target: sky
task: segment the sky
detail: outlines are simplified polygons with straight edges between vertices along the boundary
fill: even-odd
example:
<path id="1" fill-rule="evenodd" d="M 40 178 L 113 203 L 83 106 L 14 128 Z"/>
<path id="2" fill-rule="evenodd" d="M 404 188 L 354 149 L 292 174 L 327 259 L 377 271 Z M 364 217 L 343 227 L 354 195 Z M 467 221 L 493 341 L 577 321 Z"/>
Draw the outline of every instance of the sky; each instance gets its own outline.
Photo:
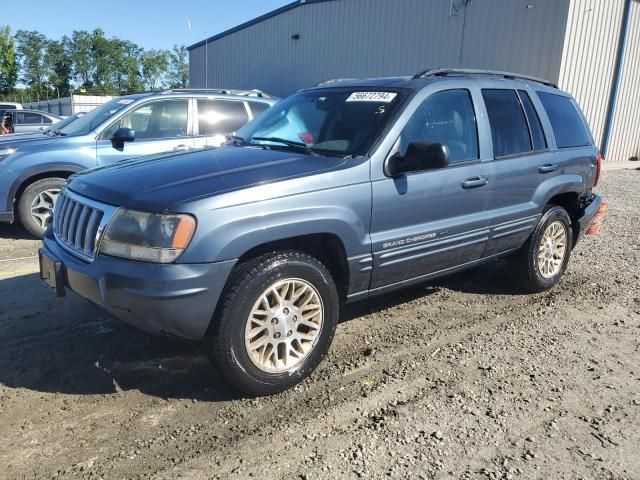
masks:
<path id="1" fill-rule="evenodd" d="M 52 3 L 41 0 L 27 0 L 23 2 L 13 0 L 0 10 L 0 25 L 9 25 L 13 33 L 20 29 L 27 30 L 37 30 L 51 39 L 58 39 L 64 35 L 71 35 L 73 30 L 92 30 L 100 27 L 108 37 L 116 37 L 134 42 L 146 49 L 157 48 L 170 48 L 175 44 L 189 45 L 233 27 L 289 3 L 294 0 L 179 0 L 175 1 L 161 0 L 109 0 L 105 2 L 96 2 L 92 0 L 58 0 Z M 191 31 L 187 28 L 190 20 Z"/>

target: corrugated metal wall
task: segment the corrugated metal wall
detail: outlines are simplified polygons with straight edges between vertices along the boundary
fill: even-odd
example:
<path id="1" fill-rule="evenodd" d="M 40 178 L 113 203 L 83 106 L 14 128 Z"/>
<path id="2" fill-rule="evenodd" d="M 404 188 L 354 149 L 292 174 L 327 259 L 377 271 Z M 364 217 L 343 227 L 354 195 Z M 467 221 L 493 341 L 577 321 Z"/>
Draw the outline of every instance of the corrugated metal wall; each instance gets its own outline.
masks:
<path id="1" fill-rule="evenodd" d="M 573 95 L 581 106 L 590 125 L 596 142 L 601 142 L 616 58 L 616 54 L 625 0 L 572 0 L 570 5 L 559 79 L 559 86 Z"/>
<path id="2" fill-rule="evenodd" d="M 202 87 L 257 88 L 283 96 L 328 78 L 398 75 L 408 75 L 430 66 L 459 66 L 508 70 L 558 80 L 569 0 L 486 0 L 470 2 L 463 0 L 339 0 L 328 2 L 307 4 L 281 14 L 190 51 L 191 87 Z M 208 80 L 205 80 L 205 49 L 208 50 Z M 300 34 L 300 40 L 290 39 L 293 34 Z"/>
<path id="3" fill-rule="evenodd" d="M 631 5 L 630 14 L 630 23 L 625 54 L 622 71 L 621 82 L 616 110 L 613 119 L 613 127 L 607 155 L 607 161 L 623 161 L 635 156 L 640 156 L 640 2 L 633 1 Z"/>
<path id="4" fill-rule="evenodd" d="M 501 69 L 547 78 L 574 95 L 584 111 L 597 142 L 601 142 L 614 71 L 617 47 L 625 0 L 338 0 L 318 3 L 309 3 L 272 17 L 190 51 L 191 87 L 258 88 L 281 97 L 329 78 L 408 75 L 431 66 Z M 631 26 L 622 76 L 622 81 L 607 161 L 621 161 L 640 153 L 640 2 L 633 0 Z M 205 75 L 205 50 L 208 50 L 208 80 Z M 292 34 L 300 34 L 300 40 L 292 40 Z"/>

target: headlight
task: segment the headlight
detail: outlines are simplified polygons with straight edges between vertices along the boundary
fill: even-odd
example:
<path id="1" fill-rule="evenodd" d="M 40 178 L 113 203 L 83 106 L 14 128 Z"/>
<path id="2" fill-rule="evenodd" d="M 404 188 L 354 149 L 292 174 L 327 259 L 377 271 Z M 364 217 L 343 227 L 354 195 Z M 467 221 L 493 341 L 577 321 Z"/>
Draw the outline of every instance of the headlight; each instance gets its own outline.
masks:
<path id="1" fill-rule="evenodd" d="M 114 256 L 147 262 L 170 263 L 177 259 L 191 241 L 196 227 L 196 219 L 188 214 L 156 214 L 124 209 L 120 209 L 114 216 L 106 230 L 100 246 L 100 252 Z"/>
<path id="2" fill-rule="evenodd" d="M 18 149 L 14 148 L 7 148 L 0 150 L 0 161 L 4 160 L 5 158 L 14 153 Z"/>

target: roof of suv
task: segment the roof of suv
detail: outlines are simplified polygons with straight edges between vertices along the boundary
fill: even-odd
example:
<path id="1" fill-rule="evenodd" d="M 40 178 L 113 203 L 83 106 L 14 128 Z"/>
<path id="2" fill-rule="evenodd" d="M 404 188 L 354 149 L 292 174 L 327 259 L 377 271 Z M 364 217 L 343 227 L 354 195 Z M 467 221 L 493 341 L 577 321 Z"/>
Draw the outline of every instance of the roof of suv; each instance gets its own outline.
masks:
<path id="1" fill-rule="evenodd" d="M 160 91 L 147 92 L 123 96 L 122 98 L 130 98 L 136 100 L 153 96 L 179 96 L 200 97 L 207 98 L 212 97 L 240 99 L 242 100 L 261 101 L 267 103 L 272 103 L 279 99 L 259 90 L 243 90 L 233 89 L 211 88 L 197 89 L 199 88 L 177 88 L 175 89 L 168 89 Z"/>
<path id="2" fill-rule="evenodd" d="M 470 79 L 474 78 L 483 77 L 499 80 L 515 80 L 527 82 L 534 82 L 557 90 L 558 86 L 547 80 L 535 77 L 508 72 L 488 70 L 460 69 L 427 69 L 410 76 L 384 77 L 357 79 L 331 79 L 322 82 L 311 88 L 342 87 L 390 87 L 420 89 L 427 83 L 440 78 L 449 77 L 462 77 Z"/>

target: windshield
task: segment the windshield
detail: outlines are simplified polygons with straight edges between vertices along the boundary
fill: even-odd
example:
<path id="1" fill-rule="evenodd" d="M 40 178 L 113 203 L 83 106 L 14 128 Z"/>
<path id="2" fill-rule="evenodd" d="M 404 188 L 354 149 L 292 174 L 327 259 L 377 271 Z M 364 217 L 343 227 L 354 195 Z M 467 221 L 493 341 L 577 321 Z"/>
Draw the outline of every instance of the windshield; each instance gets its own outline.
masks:
<path id="1" fill-rule="evenodd" d="M 301 146 L 309 152 L 318 152 L 326 155 L 357 156 L 366 154 L 389 119 L 400 101 L 400 93 L 391 91 L 373 91 L 333 88 L 335 89 L 315 90 L 297 93 L 278 103 L 239 130 L 234 138 L 250 145 L 268 145 L 272 148 L 287 148 Z"/>
<path id="2" fill-rule="evenodd" d="M 45 132 L 59 130 L 67 126 L 67 125 L 81 116 L 83 115 L 79 114 L 74 114 L 72 115 L 67 117 L 53 124 L 45 129 Z"/>
<path id="3" fill-rule="evenodd" d="M 85 115 L 71 122 L 59 130 L 63 135 L 83 135 L 88 133 L 113 116 L 118 111 L 135 101 L 133 98 L 116 98 L 92 110 Z"/>

